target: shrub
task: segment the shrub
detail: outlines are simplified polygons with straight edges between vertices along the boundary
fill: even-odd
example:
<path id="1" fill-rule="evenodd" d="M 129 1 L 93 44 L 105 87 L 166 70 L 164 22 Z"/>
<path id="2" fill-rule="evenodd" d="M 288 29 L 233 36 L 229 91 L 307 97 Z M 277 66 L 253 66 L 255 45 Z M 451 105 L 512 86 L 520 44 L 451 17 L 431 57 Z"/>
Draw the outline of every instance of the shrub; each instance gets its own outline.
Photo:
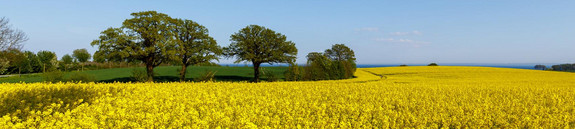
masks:
<path id="1" fill-rule="evenodd" d="M 428 64 L 428 66 L 437 66 L 439 65 L 435 63 L 432 63 Z"/>
<path id="2" fill-rule="evenodd" d="M 58 70 L 55 71 L 43 73 L 44 82 L 45 81 L 54 83 L 58 82 L 67 81 L 64 78 L 64 73 Z"/>
<path id="3" fill-rule="evenodd" d="M 94 82 L 96 80 L 94 75 L 92 75 L 90 74 L 77 72 L 73 74 L 70 77 L 70 81 L 75 82 Z"/>
<path id="4" fill-rule="evenodd" d="M 403 67 L 405 67 L 409 65 L 403 64 L 398 66 Z"/>
<path id="5" fill-rule="evenodd" d="M 132 79 L 138 82 L 146 82 L 148 78 L 146 70 L 142 69 L 140 69 L 134 68 L 132 71 Z"/>
<path id="6" fill-rule="evenodd" d="M 284 74 L 286 82 L 287 81 L 300 81 L 304 79 L 304 69 L 296 64 L 293 64 L 289 66 L 287 71 Z"/>
<path id="7" fill-rule="evenodd" d="M 216 71 L 208 70 L 200 74 L 200 77 L 196 78 L 194 78 L 194 81 L 198 81 L 202 82 L 213 81 L 214 77 L 215 77 Z"/>
<path id="8" fill-rule="evenodd" d="M 272 71 L 266 70 L 262 68 L 262 73 L 265 78 L 266 76 L 266 81 L 270 82 L 274 82 L 279 80 L 279 79 L 275 74 L 274 75 Z"/>

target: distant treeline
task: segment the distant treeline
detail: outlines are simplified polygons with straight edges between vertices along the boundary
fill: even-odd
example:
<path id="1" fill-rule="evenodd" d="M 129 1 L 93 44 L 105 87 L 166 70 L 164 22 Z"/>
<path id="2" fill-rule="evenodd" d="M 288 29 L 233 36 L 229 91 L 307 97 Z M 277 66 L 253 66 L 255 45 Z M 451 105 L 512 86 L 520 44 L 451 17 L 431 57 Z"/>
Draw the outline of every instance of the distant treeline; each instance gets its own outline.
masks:
<path id="1" fill-rule="evenodd" d="M 561 71 L 575 71 L 575 63 L 573 64 L 563 64 L 553 65 L 550 67 L 548 67 L 544 65 L 535 65 L 534 69 L 544 70 Z"/>

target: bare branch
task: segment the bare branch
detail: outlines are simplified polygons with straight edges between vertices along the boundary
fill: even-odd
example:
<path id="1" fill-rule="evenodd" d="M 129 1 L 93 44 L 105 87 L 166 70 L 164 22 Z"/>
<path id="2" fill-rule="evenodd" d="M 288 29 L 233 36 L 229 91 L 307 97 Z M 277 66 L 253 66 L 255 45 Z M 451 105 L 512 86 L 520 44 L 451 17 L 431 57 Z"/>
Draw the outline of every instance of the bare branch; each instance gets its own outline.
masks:
<path id="1" fill-rule="evenodd" d="M 27 41 L 29 39 L 27 35 L 22 31 L 17 29 L 13 29 L 9 23 L 8 25 L 9 21 L 7 18 L 4 17 L 0 18 L 0 50 L 12 49 L 16 49 L 20 50 L 23 46 L 23 42 Z"/>

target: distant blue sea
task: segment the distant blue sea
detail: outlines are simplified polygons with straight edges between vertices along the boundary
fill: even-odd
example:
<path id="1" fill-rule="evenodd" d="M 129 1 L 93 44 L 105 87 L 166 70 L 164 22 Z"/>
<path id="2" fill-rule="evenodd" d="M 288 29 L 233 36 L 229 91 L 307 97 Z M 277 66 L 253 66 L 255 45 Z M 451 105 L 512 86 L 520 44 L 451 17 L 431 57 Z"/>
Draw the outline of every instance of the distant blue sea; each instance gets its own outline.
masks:
<path id="1" fill-rule="evenodd" d="M 449 64 L 439 64 L 437 65 L 444 66 L 471 66 L 490 67 L 507 68 L 528 69 L 534 69 L 535 64 L 483 64 L 463 63 L 453 63 Z M 358 64 L 357 67 L 360 68 L 364 68 L 383 67 L 395 67 L 400 65 L 402 64 Z M 252 66 L 251 64 L 220 64 L 221 66 L 242 67 L 247 66 L 245 67 Z M 276 64 L 272 65 L 266 64 L 262 64 L 262 67 L 279 66 L 288 66 L 288 64 Z M 428 64 L 406 64 L 409 66 L 425 66 Z M 542 65 L 547 65 L 549 67 L 554 64 L 544 64 Z M 299 64 L 302 65 L 304 64 Z"/>
<path id="2" fill-rule="evenodd" d="M 442 64 L 438 64 L 441 66 L 472 66 L 489 67 L 508 68 L 527 69 L 534 69 L 534 65 L 519 65 L 501 64 L 491 64 L 493 65 L 487 64 Z M 358 64 L 357 67 L 359 68 L 363 68 L 382 67 L 395 67 L 400 65 L 401 64 L 395 65 L 391 65 L 385 64 L 387 65 L 368 64 Z M 407 64 L 409 66 L 425 66 L 428 64 L 415 64 L 411 65 Z"/>

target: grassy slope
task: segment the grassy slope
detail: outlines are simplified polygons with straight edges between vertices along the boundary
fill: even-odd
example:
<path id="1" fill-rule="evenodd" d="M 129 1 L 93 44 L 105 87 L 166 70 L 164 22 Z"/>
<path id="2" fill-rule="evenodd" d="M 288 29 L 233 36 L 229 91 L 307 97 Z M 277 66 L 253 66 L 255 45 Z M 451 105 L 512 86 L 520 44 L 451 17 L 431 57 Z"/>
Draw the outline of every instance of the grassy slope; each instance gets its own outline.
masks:
<path id="1" fill-rule="evenodd" d="M 202 73 L 210 70 L 217 71 L 215 77 L 215 81 L 248 81 L 253 78 L 253 67 L 224 67 L 202 66 L 190 66 L 187 70 L 188 72 L 185 79 L 191 80 L 191 79 L 199 77 Z M 116 81 L 123 82 L 134 81 L 130 79 L 131 73 L 134 68 L 114 68 L 112 69 L 107 69 L 84 71 L 84 72 L 95 76 L 98 82 L 112 82 Z M 162 66 L 154 69 L 154 71 L 156 74 L 155 81 L 163 82 L 168 81 L 179 81 L 179 72 L 180 66 Z M 25 75 L 21 77 L 16 77 L 0 78 L 0 83 L 5 82 L 15 83 L 16 82 L 42 82 L 43 80 L 41 74 L 36 74 L 32 75 Z M 267 71 L 271 71 L 277 78 L 282 79 L 284 78 L 283 72 L 288 68 L 284 67 L 263 67 L 262 70 Z M 66 73 L 66 77 L 68 77 L 74 72 Z M 261 79 L 266 79 L 266 76 L 261 76 Z"/>

